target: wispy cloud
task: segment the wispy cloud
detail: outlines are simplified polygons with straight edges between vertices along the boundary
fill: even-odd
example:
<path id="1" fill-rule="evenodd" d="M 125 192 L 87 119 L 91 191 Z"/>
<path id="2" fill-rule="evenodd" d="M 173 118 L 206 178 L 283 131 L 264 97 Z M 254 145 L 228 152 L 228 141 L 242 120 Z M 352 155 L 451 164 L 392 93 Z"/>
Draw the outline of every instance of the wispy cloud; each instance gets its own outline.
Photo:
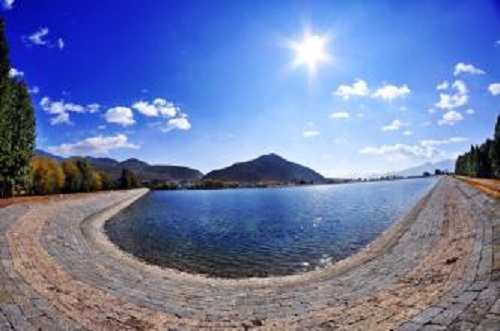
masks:
<path id="1" fill-rule="evenodd" d="M 113 136 L 103 136 L 101 135 L 87 138 L 75 143 L 67 144 L 63 144 L 56 146 L 49 147 L 48 150 L 53 153 L 66 156 L 79 155 L 106 154 L 113 150 L 120 149 L 139 149 L 138 145 L 128 142 L 128 137 L 124 134 L 118 134 Z"/>
<path id="2" fill-rule="evenodd" d="M 451 144 L 456 143 L 461 143 L 467 141 L 468 139 L 464 137 L 450 137 L 452 138 L 444 139 L 436 139 L 422 140 L 421 143 L 422 146 L 434 146 Z"/>
<path id="3" fill-rule="evenodd" d="M 437 85 L 436 88 L 438 90 L 445 90 L 449 88 L 449 82 L 447 81 L 443 81 L 443 82 Z"/>
<path id="4" fill-rule="evenodd" d="M 394 120 L 389 124 L 382 127 L 382 131 L 392 131 L 399 130 L 402 125 L 403 127 L 403 123 L 401 120 L 395 119 L 397 120 Z"/>
<path id="5" fill-rule="evenodd" d="M 13 8 L 13 3 L 14 5 L 15 0 L 2 0 L 2 5 L 4 9 L 9 10 Z"/>
<path id="6" fill-rule="evenodd" d="M 461 63 L 457 63 L 455 67 L 454 74 L 456 76 L 460 74 L 465 73 L 476 75 L 481 75 L 485 74 L 485 71 L 474 66 L 475 65 L 462 63 L 460 62 Z"/>
<path id="7" fill-rule="evenodd" d="M 410 130 L 405 130 L 403 133 L 403 135 L 408 136 L 413 135 L 413 132 Z"/>
<path id="8" fill-rule="evenodd" d="M 336 119 L 346 119 L 350 117 L 350 116 L 349 112 L 343 111 L 339 111 L 341 112 L 335 112 L 331 114 L 330 115 L 331 118 Z"/>
<path id="9" fill-rule="evenodd" d="M 45 39 L 49 33 L 49 29 L 45 27 L 41 28 L 35 32 L 28 36 L 28 40 L 34 45 L 47 45 L 49 41 Z"/>
<path id="10" fill-rule="evenodd" d="M 56 115 L 49 120 L 52 125 L 63 124 L 72 124 L 69 113 L 94 113 L 100 110 L 99 109 L 100 105 L 94 103 L 86 106 L 70 102 L 66 102 L 65 100 L 53 101 L 49 97 L 45 96 L 40 100 L 40 105 L 45 112 L 51 115 Z M 29 91 L 34 94 L 38 93 L 39 89 L 36 87 Z"/>
<path id="11" fill-rule="evenodd" d="M 20 78 L 24 77 L 24 72 L 19 70 L 15 68 L 11 68 L 9 72 L 9 76 L 13 78 Z"/>
<path id="12" fill-rule="evenodd" d="M 401 158 L 408 157 L 427 158 L 431 158 L 439 155 L 436 149 L 430 146 L 412 145 L 402 144 L 398 144 L 390 145 L 383 145 L 376 147 L 367 147 L 363 148 L 358 152 L 361 154 L 379 156 L 385 156 Z"/>
<path id="13" fill-rule="evenodd" d="M 304 131 L 302 135 L 303 135 L 304 138 L 312 138 L 317 136 L 321 133 L 320 132 L 315 130 L 312 130 L 308 131 Z"/>
<path id="14" fill-rule="evenodd" d="M 440 149 L 439 150 L 438 146 L 446 145 L 465 142 L 468 139 L 461 137 L 451 137 L 453 138 L 438 140 L 434 139 L 428 140 L 423 140 L 419 143 L 415 144 L 403 144 L 399 143 L 392 145 L 383 145 L 375 147 L 368 147 L 362 148 L 359 152 L 360 154 L 384 157 L 391 161 L 395 160 L 408 159 L 416 160 L 427 159 L 434 159 L 450 157 L 453 155 Z"/>
<path id="15" fill-rule="evenodd" d="M 30 90 L 29 88 L 29 93 L 33 95 L 35 95 L 39 93 L 40 91 L 39 87 L 37 86 L 33 86 Z"/>
<path id="16" fill-rule="evenodd" d="M 57 48 L 61 50 L 65 47 L 65 43 L 62 38 L 58 38 L 51 41 L 48 37 L 49 33 L 49 29 L 46 27 L 42 27 L 33 33 L 27 36 L 28 37 L 23 37 L 27 45 L 32 46 L 44 46 L 50 48 Z"/>

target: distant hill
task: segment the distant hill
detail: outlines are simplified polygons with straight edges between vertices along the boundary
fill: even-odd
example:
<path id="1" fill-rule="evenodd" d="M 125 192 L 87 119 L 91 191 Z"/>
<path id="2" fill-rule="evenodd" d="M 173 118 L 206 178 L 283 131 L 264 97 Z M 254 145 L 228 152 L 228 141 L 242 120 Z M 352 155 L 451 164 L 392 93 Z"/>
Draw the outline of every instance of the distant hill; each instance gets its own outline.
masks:
<path id="1" fill-rule="evenodd" d="M 212 171 L 205 176 L 204 179 L 221 180 L 234 181 L 248 183 L 266 181 L 295 182 L 303 181 L 317 183 L 322 183 L 326 180 L 323 176 L 309 168 L 300 165 L 289 161 L 275 154 L 262 155 L 256 159 L 246 162 L 236 163 L 229 167 Z"/>
<path id="2" fill-rule="evenodd" d="M 165 181 L 169 180 L 176 181 L 193 181 L 200 180 L 204 175 L 198 170 L 182 166 L 162 165 L 151 165 L 143 161 L 133 158 L 120 162 L 110 158 L 82 157 L 76 156 L 65 158 L 51 154 L 42 150 L 36 149 L 34 154 L 37 156 L 50 158 L 60 162 L 69 159 L 82 159 L 86 160 L 97 170 L 106 174 L 109 178 L 116 179 L 120 177 L 122 169 L 125 168 L 136 172 L 142 181 L 154 181 L 152 180 Z"/>
<path id="3" fill-rule="evenodd" d="M 395 172 L 390 173 L 390 175 L 403 176 L 403 177 L 412 176 L 422 175 L 424 172 L 428 172 L 432 174 L 434 173 L 435 169 L 446 170 L 453 172 L 455 167 L 455 160 L 442 160 L 444 161 L 434 162 L 435 163 L 429 162 L 425 163 L 421 165 L 410 168 Z"/>
<path id="4" fill-rule="evenodd" d="M 58 161 L 62 161 L 66 158 L 61 157 L 39 149 L 35 149 L 34 151 L 34 155 L 40 157 L 49 158 Z"/>

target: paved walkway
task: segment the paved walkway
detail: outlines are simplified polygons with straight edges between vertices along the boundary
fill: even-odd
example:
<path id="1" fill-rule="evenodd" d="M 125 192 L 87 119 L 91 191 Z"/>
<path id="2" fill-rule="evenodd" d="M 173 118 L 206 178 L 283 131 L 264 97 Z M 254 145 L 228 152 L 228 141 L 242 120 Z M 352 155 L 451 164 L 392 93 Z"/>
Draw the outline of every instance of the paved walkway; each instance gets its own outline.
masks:
<path id="1" fill-rule="evenodd" d="M 457 180 L 444 177 L 427 197 L 418 204 L 407 217 L 393 226 L 364 250 L 326 269 L 300 275 L 262 279 L 230 280 L 205 278 L 147 265 L 120 251 L 106 239 L 101 229 L 105 220 L 144 194 L 144 190 L 95 194 L 76 199 L 55 199 L 47 204 L 15 205 L 0 209 L 0 330 L 51 330 L 196 329 L 250 329 L 254 328 L 292 330 L 328 329 L 363 330 L 500 330 L 500 202 Z"/>

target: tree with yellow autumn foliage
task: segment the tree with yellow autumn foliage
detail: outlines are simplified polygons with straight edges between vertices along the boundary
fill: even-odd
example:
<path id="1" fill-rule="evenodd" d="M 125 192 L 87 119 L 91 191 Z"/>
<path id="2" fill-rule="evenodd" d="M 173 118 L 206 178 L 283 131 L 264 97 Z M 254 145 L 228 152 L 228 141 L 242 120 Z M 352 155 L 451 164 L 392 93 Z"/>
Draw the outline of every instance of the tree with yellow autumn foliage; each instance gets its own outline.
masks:
<path id="1" fill-rule="evenodd" d="M 39 195 L 49 194 L 60 193 L 64 187 L 65 181 L 65 175 L 62 168 L 56 161 L 46 158 L 35 157 L 32 161 L 32 192 L 35 194 L 41 194 Z"/>

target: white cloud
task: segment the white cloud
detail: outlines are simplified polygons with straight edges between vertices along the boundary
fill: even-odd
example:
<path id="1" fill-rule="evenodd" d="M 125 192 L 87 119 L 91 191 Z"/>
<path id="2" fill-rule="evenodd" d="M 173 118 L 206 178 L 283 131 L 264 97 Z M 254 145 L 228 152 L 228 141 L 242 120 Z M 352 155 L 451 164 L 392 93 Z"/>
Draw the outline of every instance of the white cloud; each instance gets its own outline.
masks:
<path id="1" fill-rule="evenodd" d="M 386 85 L 376 90 L 372 95 L 372 97 L 376 98 L 380 98 L 387 101 L 391 101 L 397 98 L 399 98 L 406 97 L 410 92 L 410 90 L 406 84 L 399 87 L 398 87 L 394 85 Z"/>
<path id="2" fill-rule="evenodd" d="M 118 134 L 114 136 L 100 136 L 90 137 L 72 144 L 61 144 L 63 145 L 49 147 L 48 150 L 52 153 L 69 156 L 70 155 L 108 154 L 111 150 L 128 148 L 131 149 L 138 149 L 139 146 L 128 142 L 128 137 L 123 134 Z"/>
<path id="3" fill-rule="evenodd" d="M 92 103 L 92 104 L 87 105 L 87 109 L 90 114 L 99 112 L 101 106 L 100 105 L 96 103 Z"/>
<path id="4" fill-rule="evenodd" d="M 413 132 L 410 130 L 405 130 L 403 133 L 403 135 L 408 136 L 413 135 Z"/>
<path id="5" fill-rule="evenodd" d="M 28 36 L 28 39 L 32 44 L 37 45 L 46 45 L 48 44 L 48 40 L 45 39 L 49 33 L 49 29 L 45 27 L 43 28 L 41 28 L 32 34 Z"/>
<path id="6" fill-rule="evenodd" d="M 69 113 L 94 113 L 100 110 L 99 109 L 100 105 L 94 103 L 86 106 L 69 102 L 65 102 L 64 100 L 56 101 L 52 101 L 49 97 L 45 96 L 40 100 L 40 105 L 45 112 L 51 115 L 58 115 L 50 119 L 50 123 L 53 125 L 66 123 L 67 124 L 71 124 Z M 39 89 L 36 87 L 29 91 L 34 94 L 38 93 Z"/>
<path id="7" fill-rule="evenodd" d="M 9 71 L 9 76 L 12 78 L 18 78 L 16 77 L 22 78 L 24 76 L 24 72 L 21 71 L 15 68 L 11 68 Z"/>
<path id="8" fill-rule="evenodd" d="M 452 88 L 456 89 L 456 93 L 452 94 L 444 93 L 440 93 L 440 100 L 434 105 L 437 107 L 443 109 L 452 109 L 466 105 L 468 101 L 468 89 L 463 81 L 457 80 L 452 84 Z"/>
<path id="9" fill-rule="evenodd" d="M 398 144 L 392 145 L 384 145 L 377 147 L 367 147 L 363 148 L 358 152 L 361 154 L 379 156 L 386 156 L 400 158 L 408 157 L 425 158 L 430 158 L 434 157 L 438 155 L 438 151 L 433 147 L 429 146 Z"/>
<path id="10" fill-rule="evenodd" d="M 476 75 L 480 75 L 485 74 L 485 72 L 471 64 L 459 63 L 457 63 L 455 67 L 454 74 L 456 76 L 462 73 L 467 73 Z"/>
<path id="11" fill-rule="evenodd" d="M 29 93 L 33 94 L 34 95 L 39 93 L 40 91 L 39 87 L 37 86 L 33 86 L 30 90 L 29 88 Z"/>
<path id="12" fill-rule="evenodd" d="M 422 146 L 434 146 L 451 144 L 455 143 L 459 143 L 467 141 L 469 139 L 462 137 L 451 137 L 451 138 L 439 140 L 434 139 L 426 140 L 422 140 L 421 143 Z"/>
<path id="13" fill-rule="evenodd" d="M 319 135 L 320 133 L 319 131 L 311 130 L 312 131 L 307 131 L 303 132 L 303 137 L 306 138 L 311 138 Z"/>
<path id="14" fill-rule="evenodd" d="M 420 161 L 423 159 L 434 159 L 434 160 L 452 157 L 452 153 L 445 152 L 437 147 L 439 146 L 458 143 L 466 141 L 468 139 L 461 137 L 452 137 L 452 138 L 441 140 L 424 140 L 419 143 L 411 145 L 403 144 L 400 143 L 392 145 L 383 145 L 376 147 L 368 147 L 362 148 L 359 152 L 360 154 L 378 156 L 386 157 L 389 161 L 408 159 L 412 159 L 415 161 Z"/>
<path id="15" fill-rule="evenodd" d="M 464 82 L 460 80 L 457 80 L 453 83 L 452 87 L 456 89 L 459 94 L 464 95 L 468 93 L 468 91 L 467 87 Z"/>
<path id="16" fill-rule="evenodd" d="M 62 38 L 58 38 L 55 40 L 48 40 L 49 30 L 47 27 L 44 27 L 39 29 L 30 35 L 22 38 L 29 44 L 27 45 L 44 46 L 50 48 L 58 48 L 61 50 L 66 46 Z"/>
<path id="17" fill-rule="evenodd" d="M 346 100 L 353 96 L 366 96 L 369 94 L 369 90 L 367 84 L 364 80 L 357 80 L 356 82 L 351 85 L 347 85 L 341 84 L 338 88 L 336 92 L 334 94 L 341 97 L 345 100 Z"/>
<path id="18" fill-rule="evenodd" d="M 188 130 L 191 128 L 191 124 L 188 119 L 186 113 L 182 112 L 179 106 L 173 103 L 161 98 L 155 98 L 152 102 L 144 101 L 139 101 L 133 104 L 132 108 L 136 110 L 142 114 L 149 117 L 160 117 L 168 119 L 166 125 L 160 128 L 161 131 L 166 132 L 176 129 L 181 130 Z"/>
<path id="19" fill-rule="evenodd" d="M 469 109 L 465 112 L 467 112 L 467 114 L 473 115 L 475 112 L 473 109 Z"/>
<path id="20" fill-rule="evenodd" d="M 436 107 L 444 109 L 451 109 L 459 107 L 467 104 L 468 100 L 468 96 L 466 95 L 460 95 L 456 94 L 454 95 L 444 94 L 440 94 L 440 100 L 435 105 Z"/>
<path id="21" fill-rule="evenodd" d="M 432 114 L 436 112 L 436 110 L 432 108 L 429 108 L 428 111 L 428 113 Z"/>
<path id="22" fill-rule="evenodd" d="M 339 112 L 335 112 L 330 115 L 331 118 L 336 119 L 343 119 L 351 117 L 349 116 L 351 115 L 347 112 L 345 111 L 341 111 Z"/>
<path id="23" fill-rule="evenodd" d="M 457 122 L 463 120 L 463 115 L 460 113 L 453 110 L 450 110 L 444 114 L 442 119 L 438 121 L 438 125 L 448 125 L 452 126 Z"/>
<path id="24" fill-rule="evenodd" d="M 495 43 L 495 45 L 500 46 L 500 40 L 496 40 Z"/>
<path id="25" fill-rule="evenodd" d="M 181 116 L 176 118 L 173 118 L 168 120 L 166 128 L 163 128 L 162 131 L 167 132 L 175 129 L 182 130 L 188 130 L 192 127 L 188 119 L 186 114 L 181 114 Z"/>
<path id="26" fill-rule="evenodd" d="M 13 8 L 13 3 L 14 5 L 15 0 L 2 0 L 2 5 L 4 9 L 9 10 Z"/>
<path id="27" fill-rule="evenodd" d="M 449 84 L 448 81 L 443 81 L 443 82 L 437 85 L 436 89 L 439 90 L 445 90 L 449 88 Z"/>
<path id="28" fill-rule="evenodd" d="M 173 117 L 177 115 L 180 111 L 179 107 L 173 103 L 161 98 L 157 98 L 152 102 L 150 103 L 146 101 L 140 101 L 133 104 L 131 108 L 135 109 L 144 115 L 154 117 L 160 116 L 167 117 Z"/>
<path id="29" fill-rule="evenodd" d="M 133 113 L 131 109 L 127 107 L 125 107 L 117 106 L 119 107 L 109 108 L 105 116 L 107 122 L 109 123 L 113 123 L 118 124 L 124 126 L 129 126 L 135 124 L 135 121 L 133 117 Z"/>
<path id="30" fill-rule="evenodd" d="M 49 120 L 51 125 L 56 125 L 65 123 L 66 124 L 72 124 L 72 123 L 69 118 L 69 114 L 65 112 L 61 112 L 63 113 L 59 113 L 57 116 L 53 117 Z"/>
<path id="31" fill-rule="evenodd" d="M 399 128 L 403 125 L 402 121 L 395 119 L 397 120 L 393 120 L 389 125 L 386 125 L 382 127 L 382 131 L 392 131 L 399 130 Z"/>
<path id="32" fill-rule="evenodd" d="M 62 38 L 58 38 L 57 43 L 57 47 L 62 50 L 65 46 L 65 44 Z"/>
<path id="33" fill-rule="evenodd" d="M 494 84 L 490 84 L 488 88 L 489 91 L 493 96 L 500 95 L 500 83 L 492 83 Z"/>

